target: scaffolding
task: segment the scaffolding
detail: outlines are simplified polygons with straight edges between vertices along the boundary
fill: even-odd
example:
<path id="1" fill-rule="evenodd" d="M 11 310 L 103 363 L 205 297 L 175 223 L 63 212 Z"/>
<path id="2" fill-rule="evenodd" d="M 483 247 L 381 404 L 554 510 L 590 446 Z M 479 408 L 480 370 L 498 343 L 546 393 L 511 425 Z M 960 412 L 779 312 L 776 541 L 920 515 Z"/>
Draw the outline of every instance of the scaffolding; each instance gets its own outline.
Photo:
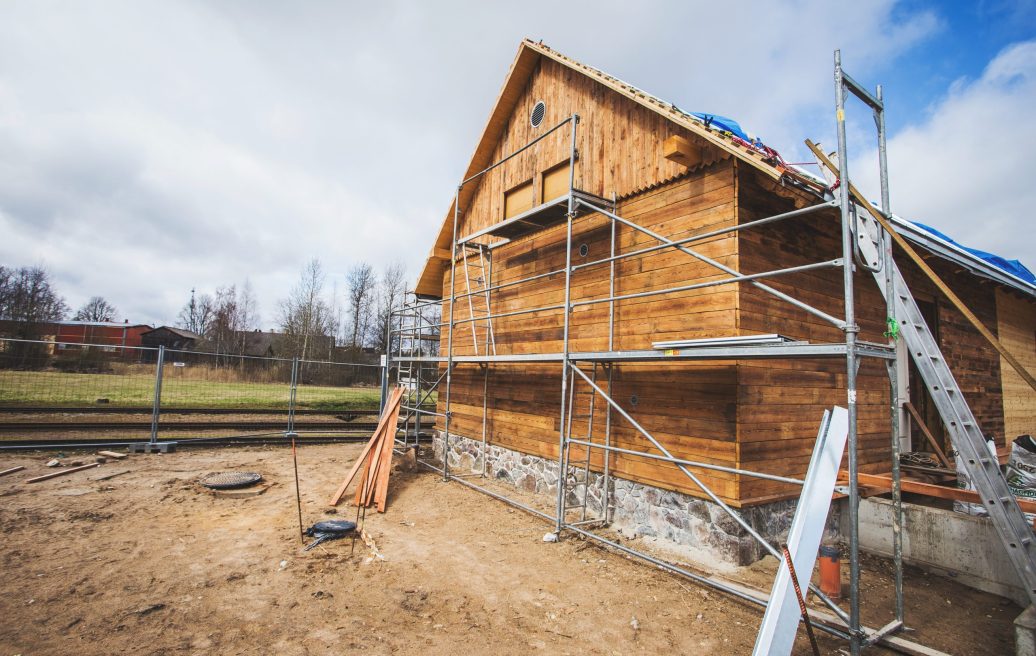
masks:
<path id="1" fill-rule="evenodd" d="M 876 343 L 859 340 L 853 285 L 854 263 L 885 283 L 886 317 L 895 322 L 892 239 L 885 231 L 873 236 L 877 257 L 862 250 L 860 221 L 847 182 L 836 195 L 829 189 L 815 205 L 674 240 L 618 215 L 614 202 L 575 188 L 576 140 L 580 117 L 574 113 L 524 146 L 462 181 L 457 187 L 453 217 L 449 296 L 435 301 L 411 296 L 400 310 L 391 362 L 398 364 L 399 380 L 420 401 L 404 403 L 407 412 L 402 446 L 415 445 L 423 414 L 443 420 L 443 465 L 421 461 L 448 480 L 453 480 L 549 521 L 558 536 L 567 531 L 644 560 L 669 571 L 757 605 L 766 606 L 768 598 L 728 581 L 697 573 L 606 538 L 592 530 L 609 523 L 611 506 L 611 456 L 621 455 L 674 464 L 701 493 L 720 508 L 769 553 L 782 560 L 780 551 L 707 485 L 694 471 L 715 471 L 802 486 L 803 479 L 674 457 L 668 448 L 612 397 L 612 372 L 619 363 L 673 363 L 716 360 L 734 361 L 799 359 L 844 361 L 848 420 L 848 484 L 839 490 L 848 495 L 850 588 L 848 612 L 811 585 L 810 589 L 834 614 L 809 620 L 815 628 L 848 641 L 854 656 L 865 646 L 881 642 L 904 627 L 902 531 L 903 521 L 899 462 L 900 444 L 896 341 Z M 469 480 L 473 476 L 485 477 L 489 447 L 486 420 L 492 366 L 512 363 L 558 364 L 560 400 L 557 495 L 553 514 L 544 512 Z M 616 303 L 625 300 L 741 283 L 749 284 L 841 330 L 845 339 L 830 343 L 792 341 L 773 335 L 698 340 L 656 345 L 651 350 L 615 350 Z M 864 358 L 884 362 L 888 374 L 891 433 L 895 607 L 892 619 L 878 630 L 862 626 L 860 612 L 859 494 L 856 373 Z M 567 194 L 468 235 L 461 235 L 461 190 L 545 139 L 567 129 L 570 142 Z M 746 275 L 694 249 L 697 242 L 835 208 L 840 214 L 841 255 L 835 259 Z M 456 475 L 449 467 L 452 373 L 458 366 L 477 366 L 483 374 L 481 473 Z M 616 263 L 621 260 L 677 250 L 726 274 L 723 278 L 687 285 L 616 295 Z M 520 237 L 560 225 L 565 225 L 565 267 L 497 284 L 493 280 L 492 257 L 494 249 Z M 492 329 L 493 319 L 545 312 L 563 314 L 561 351 L 547 353 L 496 353 Z M 882 92 L 873 95 L 843 72 L 836 52 L 835 75 L 839 163 L 842 180 L 848 181 L 844 112 L 846 93 L 851 92 L 873 110 L 878 138 L 882 214 L 890 216 Z M 766 284 L 765 280 L 807 271 L 840 269 L 845 316 L 835 316 Z M 563 303 L 493 313 L 493 295 L 500 290 L 564 276 Z M 577 351 L 570 349 L 570 316 L 575 308 L 608 303 L 607 350 Z M 572 260 L 574 218 L 590 215 L 603 217 L 611 224 L 609 256 L 575 265 Z M 588 511 L 589 484 L 583 484 L 583 498 L 569 504 L 569 471 L 580 467 L 588 476 L 592 450 L 602 451 L 603 493 L 595 513 Z M 577 270 L 608 267 L 608 296 L 576 300 L 572 299 L 572 276 Z M 617 415 L 653 446 L 657 453 L 622 448 L 612 443 L 612 428 Z M 447 330 L 445 354 L 416 354 L 413 345 L 438 328 Z M 624 253 L 617 252 L 617 228 L 621 226 L 658 243 Z M 482 279 L 459 290 L 457 275 L 471 256 L 479 258 Z M 475 353 L 462 356 L 454 352 L 454 333 L 470 330 Z M 441 388 L 440 411 L 427 408 L 421 403 Z M 582 436 L 573 435 L 573 420 L 586 420 L 589 430 Z M 455 311 L 458 302 L 470 304 L 468 318 L 456 318 Z M 585 461 L 572 463 L 572 446 L 586 450 Z M 420 375 L 421 366 L 433 366 L 437 376 Z M 603 425 L 603 438 L 594 439 L 594 424 Z M 586 413 L 576 413 L 583 397 Z M 443 304 L 449 301 L 446 318 L 441 316 Z"/>

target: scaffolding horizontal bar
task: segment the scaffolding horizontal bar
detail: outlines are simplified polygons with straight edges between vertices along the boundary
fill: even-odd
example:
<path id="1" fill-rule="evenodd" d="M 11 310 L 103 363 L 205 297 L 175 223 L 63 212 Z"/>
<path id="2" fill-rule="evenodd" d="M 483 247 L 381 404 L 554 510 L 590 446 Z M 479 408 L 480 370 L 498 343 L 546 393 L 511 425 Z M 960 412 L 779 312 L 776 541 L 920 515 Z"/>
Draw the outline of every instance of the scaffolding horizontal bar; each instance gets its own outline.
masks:
<path id="1" fill-rule="evenodd" d="M 482 170 L 465 179 L 460 183 L 459 187 L 461 187 L 494 169 L 527 150 L 576 118 L 574 114 L 566 118 L 520 148 L 512 152 L 501 159 L 494 162 Z"/>
<path id="2" fill-rule="evenodd" d="M 790 342 L 792 343 L 758 346 L 705 347 L 658 350 L 611 351 L 587 352 L 552 353 L 507 354 L 472 356 L 454 355 L 451 360 L 456 364 L 466 363 L 561 362 L 566 359 L 579 362 L 636 362 L 698 360 L 734 360 L 790 358 L 795 359 L 816 359 L 845 357 L 846 347 L 845 343 L 821 344 Z M 891 360 L 895 359 L 894 350 L 886 345 L 858 342 L 856 348 L 858 356 Z M 445 363 L 448 358 L 425 356 L 421 357 L 395 357 L 396 362 L 416 362 Z"/>
<path id="3" fill-rule="evenodd" d="M 879 112 L 884 110 L 883 103 L 867 89 L 844 71 L 841 71 L 842 80 L 845 86 L 859 99 L 870 107 L 874 111 Z"/>
<path id="4" fill-rule="evenodd" d="M 826 268 L 842 268 L 843 260 L 839 258 L 834 260 L 814 263 L 793 267 L 752 274 L 741 274 L 710 281 L 674 287 L 580 301 L 570 303 L 571 308 L 580 307 L 599 303 L 626 300 L 694 290 L 743 282 L 748 282 Z"/>
<path id="5" fill-rule="evenodd" d="M 764 473 L 756 471 L 735 468 L 654 454 L 576 439 L 568 438 L 567 443 L 622 454 L 667 462 L 697 468 L 741 475 L 800 486 L 805 485 L 803 480 Z"/>
<path id="6" fill-rule="evenodd" d="M 840 329 L 844 329 L 847 325 L 845 321 L 821 311 L 791 296 L 766 285 L 754 279 L 751 284 L 760 289 L 834 325 Z M 649 229 L 615 214 L 604 208 L 577 198 L 576 202 L 595 212 L 599 213 L 663 243 L 672 246 L 674 241 Z M 731 275 L 741 275 L 738 271 L 700 253 L 681 245 L 677 245 L 676 248 L 700 261 L 715 267 Z"/>
<path id="7" fill-rule="evenodd" d="M 433 411 L 426 410 L 412 406 L 404 405 L 399 406 L 403 409 L 410 411 L 414 414 L 423 415 L 432 415 L 441 417 L 445 417 L 445 414 Z"/>
<path id="8" fill-rule="evenodd" d="M 804 215 L 826 208 L 837 208 L 838 204 L 835 200 L 745 223 L 692 236 L 626 253 L 620 254 L 573 266 L 572 271 L 595 266 L 623 259 L 651 253 L 662 250 L 690 244 L 721 235 L 744 230 L 779 221 Z"/>

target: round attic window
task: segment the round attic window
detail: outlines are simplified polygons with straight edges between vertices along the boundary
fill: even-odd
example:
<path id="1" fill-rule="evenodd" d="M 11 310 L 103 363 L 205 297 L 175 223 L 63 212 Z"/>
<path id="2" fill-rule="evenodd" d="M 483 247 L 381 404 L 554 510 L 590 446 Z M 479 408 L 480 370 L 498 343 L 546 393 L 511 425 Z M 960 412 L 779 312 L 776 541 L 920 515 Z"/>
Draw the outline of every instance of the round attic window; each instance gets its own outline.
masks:
<path id="1" fill-rule="evenodd" d="M 530 114 L 530 122 L 533 128 L 540 126 L 545 116 L 545 103 L 541 100 L 535 104 Z"/>

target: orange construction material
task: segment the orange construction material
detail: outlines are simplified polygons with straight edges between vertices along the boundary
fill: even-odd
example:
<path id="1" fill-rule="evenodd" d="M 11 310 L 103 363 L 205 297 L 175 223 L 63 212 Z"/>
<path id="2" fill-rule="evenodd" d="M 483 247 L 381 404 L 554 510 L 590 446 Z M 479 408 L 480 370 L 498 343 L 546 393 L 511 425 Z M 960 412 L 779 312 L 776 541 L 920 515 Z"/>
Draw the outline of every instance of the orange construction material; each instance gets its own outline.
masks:
<path id="1" fill-rule="evenodd" d="M 345 495 L 347 490 L 359 471 L 365 464 L 369 464 L 369 456 L 373 450 L 380 446 L 382 433 L 391 425 L 391 437 L 394 438 L 396 423 L 398 419 L 399 409 L 404 389 L 398 386 L 390 393 L 386 408 L 372 437 L 329 502 L 330 506 L 337 506 Z M 365 468 L 362 480 L 366 480 L 369 468 Z"/>
<path id="2" fill-rule="evenodd" d="M 841 598 L 841 577 L 839 548 L 835 546 L 821 546 L 819 551 L 820 591 L 835 601 Z"/>

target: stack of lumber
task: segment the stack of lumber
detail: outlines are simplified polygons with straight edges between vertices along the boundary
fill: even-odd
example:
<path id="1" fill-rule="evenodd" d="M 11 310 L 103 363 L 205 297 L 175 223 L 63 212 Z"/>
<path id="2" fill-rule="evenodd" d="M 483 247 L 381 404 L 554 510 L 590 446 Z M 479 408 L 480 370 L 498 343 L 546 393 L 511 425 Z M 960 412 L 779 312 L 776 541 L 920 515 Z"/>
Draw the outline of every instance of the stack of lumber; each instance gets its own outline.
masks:
<path id="1" fill-rule="evenodd" d="M 378 512 L 385 512 L 391 463 L 399 413 L 404 391 L 403 387 L 396 387 L 389 396 L 378 425 L 372 437 L 329 502 L 330 506 L 337 506 L 362 467 L 363 471 L 356 488 L 354 499 L 354 505 L 368 507 L 375 502 Z"/>

